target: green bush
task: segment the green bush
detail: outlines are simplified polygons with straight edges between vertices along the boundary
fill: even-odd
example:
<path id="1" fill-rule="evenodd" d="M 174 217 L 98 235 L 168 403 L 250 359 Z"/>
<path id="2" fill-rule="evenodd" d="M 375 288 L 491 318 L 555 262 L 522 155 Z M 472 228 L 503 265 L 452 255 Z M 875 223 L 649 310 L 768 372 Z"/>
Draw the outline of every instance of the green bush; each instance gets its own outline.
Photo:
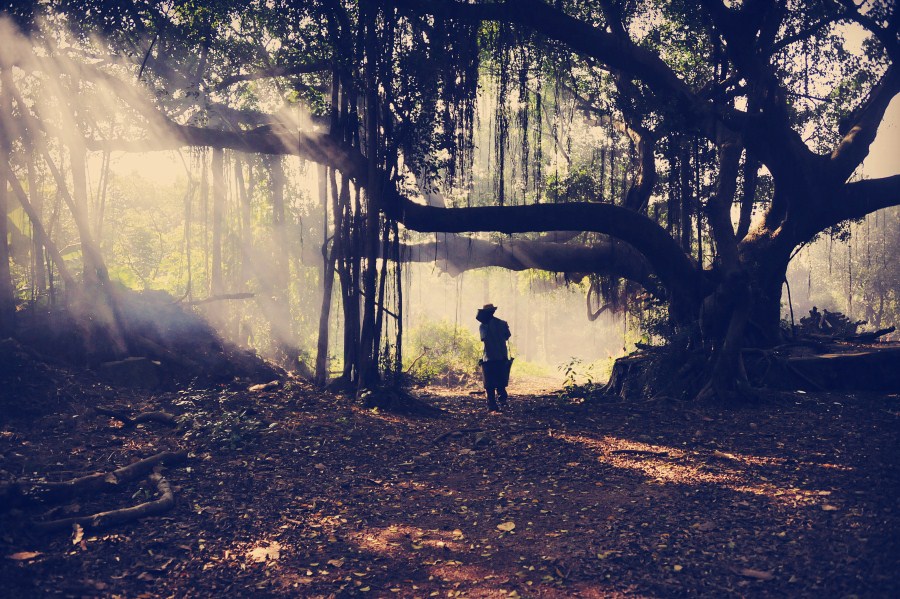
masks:
<path id="1" fill-rule="evenodd" d="M 459 384 L 476 375 L 478 371 L 478 361 L 482 355 L 482 346 L 480 340 L 472 333 L 466 329 L 461 328 L 446 320 L 428 322 L 412 330 L 410 335 L 411 343 L 404 368 L 413 376 L 430 382 L 439 382 L 447 384 Z"/>

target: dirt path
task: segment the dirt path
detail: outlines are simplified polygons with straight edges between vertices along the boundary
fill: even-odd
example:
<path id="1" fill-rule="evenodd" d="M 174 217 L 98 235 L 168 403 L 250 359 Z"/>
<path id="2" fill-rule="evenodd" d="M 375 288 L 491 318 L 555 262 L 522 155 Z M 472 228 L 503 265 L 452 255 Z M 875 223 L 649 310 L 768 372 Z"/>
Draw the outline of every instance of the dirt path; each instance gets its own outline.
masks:
<path id="1" fill-rule="evenodd" d="M 40 512 L 15 512 L 2 516 L 0 594 L 12 597 L 53 596 L 201 597 L 272 596 L 472 597 L 747 596 L 882 597 L 898 595 L 898 396 L 781 395 L 763 407 L 727 411 L 680 404 L 573 404 L 548 396 L 514 396 L 509 413 L 490 417 L 480 411 L 482 399 L 445 391 L 430 396 L 447 414 L 439 419 L 408 419 L 358 408 L 295 383 L 277 391 L 249 393 L 242 388 L 184 392 L 153 397 L 119 397 L 118 406 L 165 408 L 184 420 L 183 428 L 171 432 L 151 424 L 128 431 L 76 404 L 62 416 L 7 424 L 0 433 L 4 478 L 46 474 L 55 480 L 127 463 L 165 449 L 190 449 L 189 464 L 167 471 L 179 504 L 164 516 L 104 531 L 40 536 L 21 524 Z M 86 512 L 144 501 L 150 494 L 136 483 L 119 494 L 103 496 L 68 510 Z"/>

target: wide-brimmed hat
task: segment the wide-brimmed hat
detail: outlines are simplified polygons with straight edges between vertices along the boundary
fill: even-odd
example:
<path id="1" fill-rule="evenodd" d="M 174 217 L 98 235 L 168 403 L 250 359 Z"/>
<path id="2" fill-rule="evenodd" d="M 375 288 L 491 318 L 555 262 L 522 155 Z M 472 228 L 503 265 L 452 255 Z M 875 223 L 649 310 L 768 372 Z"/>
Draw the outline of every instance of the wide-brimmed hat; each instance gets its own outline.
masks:
<path id="1" fill-rule="evenodd" d="M 479 312 L 488 312 L 492 313 L 496 311 L 497 307 L 490 303 L 489 304 L 485 304 L 480 310 L 479 308 Z"/>

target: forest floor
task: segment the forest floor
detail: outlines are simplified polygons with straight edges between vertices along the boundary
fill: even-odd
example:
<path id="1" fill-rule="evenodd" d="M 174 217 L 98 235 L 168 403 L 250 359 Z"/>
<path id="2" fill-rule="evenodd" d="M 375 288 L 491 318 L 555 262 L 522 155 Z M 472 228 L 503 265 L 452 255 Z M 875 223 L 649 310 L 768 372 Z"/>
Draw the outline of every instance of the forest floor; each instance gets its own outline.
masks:
<path id="1" fill-rule="evenodd" d="M 28 505 L 0 516 L 0 596 L 210 597 L 277 596 L 306 597 L 694 597 L 900 597 L 898 395 L 774 393 L 761 405 L 734 410 L 684 403 L 594 401 L 578 404 L 554 394 L 512 395 L 507 413 L 486 415 L 483 398 L 463 390 L 420 389 L 419 395 L 445 411 L 439 418 L 408 418 L 355 406 L 352 402 L 289 379 L 273 390 L 247 391 L 252 382 L 163 393 L 115 391 L 74 379 L 43 413 L 0 424 L 0 474 L 4 478 L 61 480 L 125 465 L 168 448 L 189 450 L 188 462 L 165 471 L 178 503 L 166 514 L 98 531 L 76 528 L 53 534 L 38 534 L 30 523 L 49 516 Z M 155 495 L 147 483 L 134 482 L 117 493 L 100 494 L 57 509 L 54 517 L 134 505 Z M 89 408 L 99 402 L 133 412 L 163 409 L 177 416 L 182 425 L 171 429 L 152 422 L 129 429 Z"/>

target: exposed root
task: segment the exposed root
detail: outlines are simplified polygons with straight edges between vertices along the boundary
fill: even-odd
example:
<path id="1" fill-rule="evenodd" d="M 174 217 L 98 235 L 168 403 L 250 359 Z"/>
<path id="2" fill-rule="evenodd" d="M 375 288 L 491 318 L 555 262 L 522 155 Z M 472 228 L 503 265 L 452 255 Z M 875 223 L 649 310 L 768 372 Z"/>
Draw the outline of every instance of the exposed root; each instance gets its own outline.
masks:
<path id="1" fill-rule="evenodd" d="M 365 408 L 377 408 L 396 413 L 406 415 L 433 417 L 443 414 L 442 410 L 421 400 L 404 390 L 385 387 L 377 389 L 364 391 L 360 396 Z"/>
<path id="2" fill-rule="evenodd" d="M 87 529 L 96 529 L 108 527 L 128 522 L 142 518 L 161 514 L 171 509 L 175 504 L 174 492 L 166 479 L 159 474 L 155 473 L 150 476 L 150 480 L 156 483 L 157 489 L 160 495 L 158 499 L 126 508 L 97 513 L 90 515 L 67 518 L 35 523 L 35 527 L 39 530 L 49 532 L 68 529 L 77 524 Z"/>
<path id="3" fill-rule="evenodd" d="M 138 424 L 149 422 L 156 422 L 168 426 L 173 427 L 177 426 L 177 422 L 174 416 L 166 412 L 160 411 L 144 412 L 139 414 L 133 418 L 127 416 L 124 412 L 106 407 L 96 406 L 93 410 L 99 414 L 109 416 L 122 422 L 125 428 L 132 428 Z"/>
<path id="4" fill-rule="evenodd" d="M 22 495 L 33 501 L 44 503 L 57 503 L 81 495 L 120 489 L 122 483 L 135 480 L 147 475 L 158 465 L 171 465 L 181 463 L 187 459 L 187 451 L 170 452 L 165 451 L 108 473 L 99 472 L 67 481 L 53 482 L 16 483 L 20 490 Z"/>
<path id="5" fill-rule="evenodd" d="M 479 433 L 484 432 L 484 428 L 462 428 L 448 431 L 439 435 L 432 440 L 432 444 L 435 445 L 448 438 L 449 437 L 458 437 L 470 433 Z"/>
<path id="6" fill-rule="evenodd" d="M 638 450 L 625 449 L 611 451 L 612 455 L 629 455 L 639 457 L 665 457 L 669 456 L 669 452 L 664 451 Z"/>

